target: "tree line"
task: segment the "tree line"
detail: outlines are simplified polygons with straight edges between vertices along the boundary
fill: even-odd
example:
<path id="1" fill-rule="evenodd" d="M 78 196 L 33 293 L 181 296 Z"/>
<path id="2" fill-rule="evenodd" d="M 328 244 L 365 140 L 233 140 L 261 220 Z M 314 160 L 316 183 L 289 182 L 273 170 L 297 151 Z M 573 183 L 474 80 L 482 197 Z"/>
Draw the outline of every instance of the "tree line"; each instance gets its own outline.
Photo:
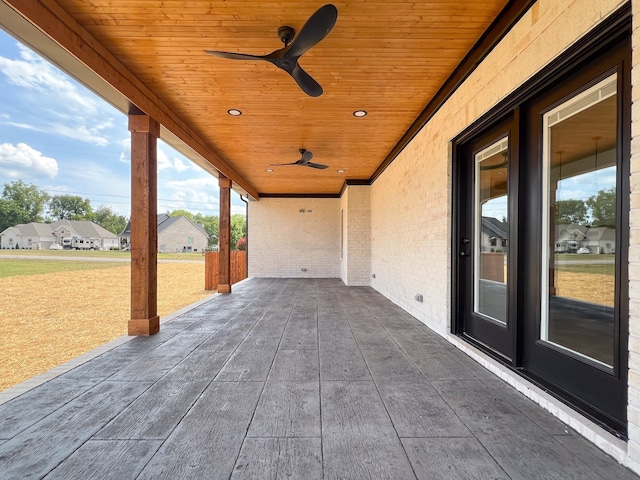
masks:
<path id="1" fill-rule="evenodd" d="M 615 228 L 616 222 L 616 192 L 615 187 L 607 189 L 603 189 L 591 196 L 585 201 L 577 199 L 560 200 L 556 201 L 556 224 L 574 224 L 595 227 L 605 227 Z"/>
<path id="2" fill-rule="evenodd" d="M 74 195 L 50 195 L 45 191 L 32 184 L 28 184 L 21 180 L 5 183 L 0 200 L 0 232 L 12 226 L 33 222 L 48 223 L 59 220 L 89 220 L 116 234 L 121 233 L 129 220 L 125 216 L 119 215 L 107 206 L 100 206 L 94 210 L 89 199 Z"/>
<path id="3" fill-rule="evenodd" d="M 209 246 L 213 246 L 218 244 L 219 230 L 219 220 L 218 216 L 211 215 L 209 216 L 198 213 L 194 214 L 186 210 L 174 210 L 168 212 L 168 215 L 173 216 L 183 215 L 191 219 L 194 223 L 199 224 L 203 227 L 209 236 Z M 246 242 L 247 228 L 245 215 L 240 214 L 231 215 L 230 228 L 231 231 L 230 240 L 231 247 L 238 250 L 246 250 Z"/>
<path id="4" fill-rule="evenodd" d="M 33 222 L 48 223 L 59 220 L 88 220 L 117 235 L 122 233 L 128 222 L 128 218 L 115 212 L 109 206 L 100 206 L 94 210 L 89 199 L 80 196 L 63 194 L 52 196 L 35 185 L 19 180 L 5 184 L 0 199 L 0 232 L 15 225 Z M 217 245 L 219 234 L 219 221 L 218 216 L 205 216 L 200 213 L 194 214 L 185 210 L 175 210 L 167 213 L 171 216 L 183 215 L 189 218 L 195 223 L 200 224 L 209 235 L 209 246 Z M 246 249 L 246 220 L 244 215 L 234 213 L 231 217 L 231 248 Z"/>

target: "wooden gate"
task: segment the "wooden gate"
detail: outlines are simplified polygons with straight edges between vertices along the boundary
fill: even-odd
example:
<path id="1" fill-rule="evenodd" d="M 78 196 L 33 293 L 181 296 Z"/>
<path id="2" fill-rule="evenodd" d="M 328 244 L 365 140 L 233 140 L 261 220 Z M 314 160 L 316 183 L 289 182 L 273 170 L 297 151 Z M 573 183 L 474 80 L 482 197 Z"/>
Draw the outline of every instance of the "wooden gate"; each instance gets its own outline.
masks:
<path id="1" fill-rule="evenodd" d="M 219 252 L 205 252 L 205 290 L 217 290 L 218 285 L 219 263 Z M 247 278 L 247 262 L 246 264 L 247 255 L 247 251 L 231 251 L 230 267 L 231 285 Z"/>

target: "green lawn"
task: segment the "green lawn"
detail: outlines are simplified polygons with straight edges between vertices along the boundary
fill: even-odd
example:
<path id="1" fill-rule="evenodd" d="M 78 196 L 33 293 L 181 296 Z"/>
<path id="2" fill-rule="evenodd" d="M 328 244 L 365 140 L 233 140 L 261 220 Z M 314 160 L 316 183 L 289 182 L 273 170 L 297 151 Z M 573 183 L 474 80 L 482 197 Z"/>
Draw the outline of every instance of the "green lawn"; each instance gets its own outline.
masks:
<path id="1" fill-rule="evenodd" d="M 71 250 L 0 250 L 0 255 L 40 256 L 71 257 L 123 258 L 130 258 L 130 252 L 115 251 Z M 185 260 L 200 260 L 204 262 L 204 257 L 200 251 L 196 253 L 158 253 L 158 259 Z"/>
<path id="2" fill-rule="evenodd" d="M 587 262 L 590 260 L 615 260 L 615 254 L 556 254 L 554 259 L 559 260 L 580 261 Z"/>
<path id="3" fill-rule="evenodd" d="M 0 278 L 4 278 L 18 276 L 25 276 L 57 272 L 88 270 L 107 269 L 117 267 L 127 266 L 127 263 L 119 262 L 72 261 L 47 260 L 37 259 L 0 259 Z"/>
<path id="4" fill-rule="evenodd" d="M 576 273 L 593 274 L 600 274 L 615 275 L 615 264 L 590 264 L 587 263 L 583 264 L 577 264 L 557 265 L 556 270 Z"/>
<path id="5" fill-rule="evenodd" d="M 556 270 L 561 271 L 585 274 L 598 274 L 615 275 L 615 254 L 584 255 L 568 254 L 560 254 L 555 256 L 555 260 L 564 260 L 572 262 L 559 265 L 556 265 Z M 607 264 L 591 263 L 594 262 L 603 261 L 604 259 L 612 262 Z"/>

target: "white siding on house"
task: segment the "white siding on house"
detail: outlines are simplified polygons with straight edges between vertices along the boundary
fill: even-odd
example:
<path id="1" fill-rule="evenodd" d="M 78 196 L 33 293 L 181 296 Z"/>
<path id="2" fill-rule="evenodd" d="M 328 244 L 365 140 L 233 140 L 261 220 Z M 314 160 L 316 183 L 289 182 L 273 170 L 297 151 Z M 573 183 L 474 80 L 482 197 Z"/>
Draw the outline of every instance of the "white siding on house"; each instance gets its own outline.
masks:
<path id="1" fill-rule="evenodd" d="M 264 198 L 257 202 L 253 201 L 249 202 L 249 260 L 248 273 L 249 277 L 304 277 L 315 278 L 340 277 L 340 199 L 306 198 L 295 199 L 285 198 Z"/>
<path id="2" fill-rule="evenodd" d="M 0 249 L 14 249 L 17 243 L 18 245 L 20 240 L 19 231 L 14 227 L 10 227 L 1 233 L 0 240 Z"/>

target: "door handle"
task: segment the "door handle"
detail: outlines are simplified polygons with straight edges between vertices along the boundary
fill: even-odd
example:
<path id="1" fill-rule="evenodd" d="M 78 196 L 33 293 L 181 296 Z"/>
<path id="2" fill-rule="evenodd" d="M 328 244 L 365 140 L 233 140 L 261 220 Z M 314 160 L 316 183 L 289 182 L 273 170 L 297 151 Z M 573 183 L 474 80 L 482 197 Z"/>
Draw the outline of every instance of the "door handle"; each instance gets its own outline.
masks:
<path id="1" fill-rule="evenodd" d="M 461 250 L 459 254 L 462 257 L 466 257 L 470 256 L 470 253 L 466 250 Z M 461 241 L 462 245 L 467 245 L 470 243 L 470 239 L 468 238 L 462 238 Z"/>

